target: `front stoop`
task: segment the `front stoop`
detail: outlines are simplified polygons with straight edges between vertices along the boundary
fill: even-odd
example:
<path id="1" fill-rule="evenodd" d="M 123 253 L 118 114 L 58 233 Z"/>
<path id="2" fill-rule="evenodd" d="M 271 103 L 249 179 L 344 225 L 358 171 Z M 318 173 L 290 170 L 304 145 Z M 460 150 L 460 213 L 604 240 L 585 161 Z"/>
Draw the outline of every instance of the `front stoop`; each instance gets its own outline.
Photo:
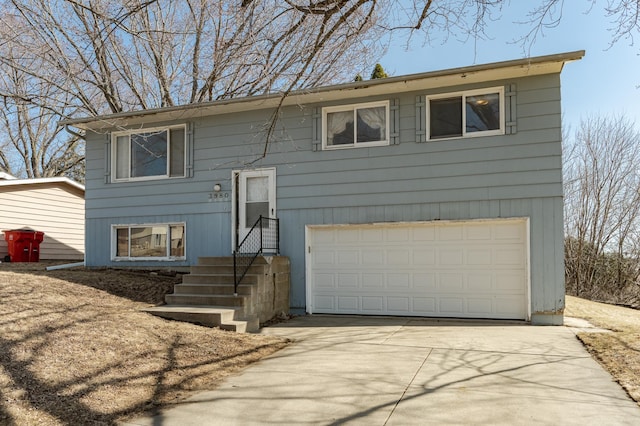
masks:
<path id="1" fill-rule="evenodd" d="M 257 317 L 247 320 L 237 320 L 236 317 L 240 315 L 237 308 L 227 308 L 215 306 L 164 305 L 145 309 L 145 311 L 157 316 L 173 320 L 188 322 L 209 327 L 217 327 L 226 330 L 244 333 L 245 332 L 255 332 L 259 330 L 259 322 Z"/>
<path id="2" fill-rule="evenodd" d="M 165 296 L 166 305 L 149 308 L 144 311 L 164 318 L 187 322 L 239 332 L 258 332 L 260 324 L 280 313 L 275 310 L 284 306 L 280 288 L 284 288 L 282 284 L 286 277 L 286 310 L 288 311 L 289 276 L 288 259 L 279 257 L 267 258 L 259 256 L 251 267 L 238 289 L 238 294 L 234 295 L 233 257 L 200 257 L 196 265 L 191 267 L 191 273 L 183 276 L 182 283 L 174 286 L 174 292 Z M 264 299 L 273 298 L 273 305 L 264 310 Z M 280 303 L 276 305 L 276 297 Z"/>

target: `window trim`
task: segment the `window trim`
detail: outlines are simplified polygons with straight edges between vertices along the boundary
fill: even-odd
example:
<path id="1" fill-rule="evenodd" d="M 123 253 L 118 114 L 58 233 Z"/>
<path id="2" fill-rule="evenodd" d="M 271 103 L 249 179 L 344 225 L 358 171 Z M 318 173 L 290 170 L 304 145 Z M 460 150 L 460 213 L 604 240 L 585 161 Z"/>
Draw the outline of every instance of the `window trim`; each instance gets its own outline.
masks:
<path id="1" fill-rule="evenodd" d="M 347 149 L 362 148 L 378 146 L 386 146 L 390 145 L 390 102 L 386 100 L 384 101 L 380 101 L 342 105 L 326 107 L 322 107 L 322 150 L 334 150 Z M 373 142 L 361 142 L 359 143 L 355 140 L 353 144 L 345 145 L 327 145 L 327 139 L 328 135 L 327 126 L 328 122 L 326 114 L 331 113 L 349 111 L 353 111 L 354 117 L 354 123 L 357 122 L 355 115 L 358 109 L 374 108 L 377 107 L 385 107 L 385 136 L 384 140 Z"/>
<path id="2" fill-rule="evenodd" d="M 186 222 L 168 222 L 164 223 L 146 223 L 124 224 L 112 224 L 110 233 L 111 241 L 111 260 L 116 262 L 123 261 L 179 261 L 186 260 L 187 241 L 186 236 L 187 231 L 186 226 Z M 183 256 L 171 256 L 170 253 L 171 248 L 169 243 L 167 247 L 168 256 L 161 257 L 159 256 L 135 257 L 130 256 L 117 256 L 117 246 L 118 242 L 117 229 L 129 229 L 129 235 L 128 241 L 129 247 L 129 255 L 131 252 L 131 228 L 156 227 L 162 227 L 163 225 L 166 229 L 167 233 L 170 237 L 170 231 L 172 226 L 182 226 L 184 230 L 183 237 Z"/>
<path id="3" fill-rule="evenodd" d="M 454 92 L 430 95 L 426 95 L 425 99 L 426 121 L 426 141 L 439 141 L 457 139 L 492 136 L 504 135 L 506 131 L 505 112 L 505 93 L 504 86 L 492 87 Z M 467 133 L 466 128 L 466 98 L 472 96 L 493 94 L 498 92 L 499 98 L 499 116 L 500 128 L 495 130 L 491 130 L 472 132 Z M 431 122 L 430 120 L 431 110 L 430 101 L 450 98 L 461 97 L 462 105 L 462 127 L 460 136 L 442 137 L 431 138 Z"/>
<path id="4" fill-rule="evenodd" d="M 147 128 L 139 128 L 116 132 L 111 133 L 111 159 L 110 170 L 112 182 L 122 182 L 143 181 L 173 179 L 183 179 L 187 177 L 187 160 L 188 128 L 186 123 L 167 126 L 162 126 Z M 144 176 L 138 177 L 131 177 L 131 135 L 159 132 L 167 131 L 167 167 L 165 175 Z M 171 176 L 171 130 L 182 129 L 184 133 L 183 164 L 183 172 L 181 176 Z M 117 159 L 118 137 L 129 136 L 128 143 L 129 164 L 128 165 L 129 177 L 125 178 L 117 178 Z"/>

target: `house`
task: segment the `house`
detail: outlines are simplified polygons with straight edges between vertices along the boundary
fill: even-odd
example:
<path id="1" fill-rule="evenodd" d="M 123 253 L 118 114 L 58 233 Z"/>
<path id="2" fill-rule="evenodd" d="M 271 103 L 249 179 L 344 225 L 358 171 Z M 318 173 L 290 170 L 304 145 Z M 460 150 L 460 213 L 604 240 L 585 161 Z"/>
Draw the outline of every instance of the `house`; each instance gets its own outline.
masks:
<path id="1" fill-rule="evenodd" d="M 3 172 L 0 175 L 0 260 L 8 254 L 8 248 L 5 240 L 4 231 L 18 229 L 29 229 L 44 232 L 44 239 L 40 245 L 39 256 L 40 260 L 82 260 L 84 256 L 84 217 L 85 191 L 84 186 L 64 177 L 41 178 L 31 179 L 18 179 Z"/>
<path id="2" fill-rule="evenodd" d="M 565 63 L 581 59 L 585 51 L 573 52 L 296 91 L 283 98 L 276 94 L 70 120 L 61 123 L 87 132 L 86 264 L 90 267 L 118 266 L 179 268 L 194 265 L 200 256 L 229 256 L 259 214 L 280 218 L 280 253 L 290 259 L 290 303 L 292 312 L 515 319 L 541 324 L 562 324 L 564 304 L 563 212 L 560 73 Z"/>

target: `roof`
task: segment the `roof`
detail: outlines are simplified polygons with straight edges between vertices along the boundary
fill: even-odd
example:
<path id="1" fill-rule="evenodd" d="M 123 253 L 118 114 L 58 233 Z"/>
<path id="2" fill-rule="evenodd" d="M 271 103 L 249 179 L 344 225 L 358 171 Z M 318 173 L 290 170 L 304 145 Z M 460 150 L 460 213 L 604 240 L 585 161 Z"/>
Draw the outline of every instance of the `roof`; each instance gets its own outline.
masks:
<path id="1" fill-rule="evenodd" d="M 276 107 L 282 101 L 282 105 L 306 104 L 393 93 L 424 90 L 461 84 L 473 83 L 537 75 L 560 73 L 565 63 L 581 59 L 585 54 L 584 50 L 571 52 L 477 65 L 387 78 L 298 90 L 291 92 L 282 100 L 283 94 L 277 93 L 221 100 L 216 101 L 128 112 L 92 117 L 64 120 L 60 124 L 86 130 L 100 130 L 116 126 L 128 126 L 142 124 L 149 121 L 159 121 L 181 119 Z"/>
<path id="2" fill-rule="evenodd" d="M 21 186 L 34 185 L 59 184 L 62 186 L 68 186 L 84 193 L 85 189 L 84 185 L 78 183 L 66 177 L 52 177 L 48 178 L 22 179 L 17 179 L 15 178 L 7 180 L 0 180 L 0 190 L 2 187 Z"/>
<path id="3" fill-rule="evenodd" d="M 11 180 L 16 179 L 15 177 L 9 174 L 4 172 L 0 172 L 0 180 Z"/>

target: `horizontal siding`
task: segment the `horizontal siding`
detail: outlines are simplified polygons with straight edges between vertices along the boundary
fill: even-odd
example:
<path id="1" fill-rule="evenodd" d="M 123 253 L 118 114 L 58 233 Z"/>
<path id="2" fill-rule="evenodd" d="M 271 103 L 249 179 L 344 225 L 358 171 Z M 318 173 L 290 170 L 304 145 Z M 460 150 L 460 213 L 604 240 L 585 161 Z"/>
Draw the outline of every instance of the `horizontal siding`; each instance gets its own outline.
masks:
<path id="1" fill-rule="evenodd" d="M 54 184 L 46 185 L 24 185 L 12 187 L 0 187 L 0 230 L 4 230 L 28 228 L 46 233 L 40 247 L 40 260 L 78 260 L 84 258 L 84 223 L 84 210 L 85 200 L 75 191 L 68 191 Z M 0 256 L 4 257 L 8 253 L 4 233 L 0 233 Z"/>
<path id="2" fill-rule="evenodd" d="M 123 266 L 159 266 L 159 261 L 127 262 L 111 261 L 111 233 L 112 225 L 121 224 L 185 223 L 186 228 L 185 241 L 186 260 L 167 263 L 168 266 L 179 267 L 194 264 L 199 256 L 229 256 L 231 248 L 231 234 L 228 225 L 231 219 L 230 213 L 222 214 L 165 215 L 158 215 L 118 217 L 99 219 L 87 219 L 87 256 L 86 261 L 89 266 Z"/>

